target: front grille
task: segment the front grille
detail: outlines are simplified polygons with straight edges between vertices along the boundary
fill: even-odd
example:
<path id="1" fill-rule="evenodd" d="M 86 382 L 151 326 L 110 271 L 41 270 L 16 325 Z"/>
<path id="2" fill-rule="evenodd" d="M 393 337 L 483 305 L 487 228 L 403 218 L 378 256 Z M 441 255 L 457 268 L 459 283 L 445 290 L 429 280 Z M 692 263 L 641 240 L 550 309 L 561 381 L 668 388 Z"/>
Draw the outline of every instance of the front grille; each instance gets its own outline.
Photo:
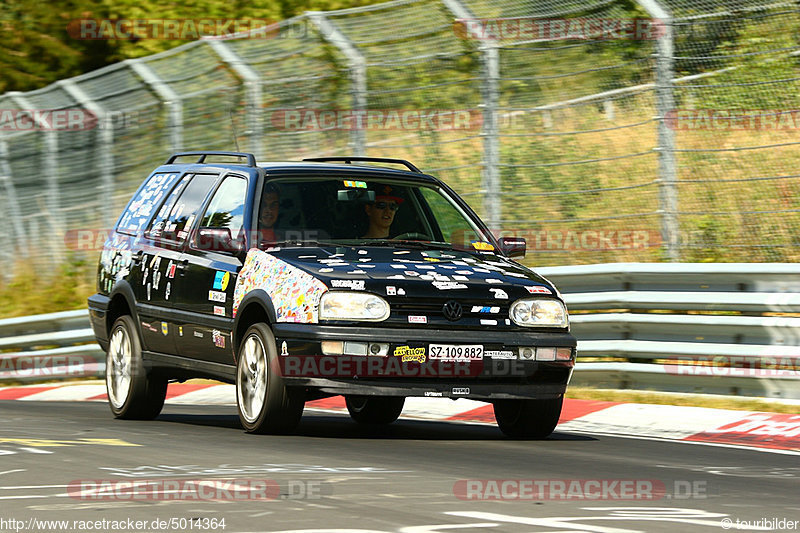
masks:
<path id="1" fill-rule="evenodd" d="M 407 326 L 426 327 L 432 324 L 439 328 L 492 327 L 503 329 L 514 328 L 514 324 L 505 324 L 508 314 L 509 305 L 507 302 L 499 303 L 490 302 L 487 304 L 486 300 L 464 300 L 452 298 L 445 299 L 431 299 L 424 301 L 403 299 L 390 301 L 391 315 L 387 322 L 395 324 L 402 324 Z M 454 320 L 449 320 L 442 311 L 446 302 L 458 301 L 462 308 L 461 318 Z M 496 307 L 497 313 L 483 312 L 473 312 L 473 308 L 491 308 Z M 409 322 L 409 317 L 426 317 L 426 322 Z M 482 320 L 496 320 L 496 324 L 481 323 Z"/>

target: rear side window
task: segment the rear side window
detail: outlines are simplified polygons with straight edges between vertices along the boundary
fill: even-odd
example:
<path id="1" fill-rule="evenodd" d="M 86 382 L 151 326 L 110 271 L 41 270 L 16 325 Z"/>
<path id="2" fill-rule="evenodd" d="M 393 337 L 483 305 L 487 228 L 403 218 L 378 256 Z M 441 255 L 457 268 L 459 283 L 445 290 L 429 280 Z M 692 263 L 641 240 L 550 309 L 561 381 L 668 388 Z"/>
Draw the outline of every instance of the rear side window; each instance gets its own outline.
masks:
<path id="1" fill-rule="evenodd" d="M 181 183 L 173 191 L 164 203 L 158 214 L 153 220 L 149 230 L 149 237 L 160 238 L 180 242 L 184 241 L 194 220 L 217 177 L 216 175 L 206 174 L 198 174 L 193 176 L 185 176 Z"/>
<path id="2" fill-rule="evenodd" d="M 179 174 L 175 173 L 158 173 L 151 176 L 146 183 L 131 200 L 117 227 L 118 232 L 133 235 L 139 235 L 146 227 L 157 207 L 167 193 L 177 181 Z"/>

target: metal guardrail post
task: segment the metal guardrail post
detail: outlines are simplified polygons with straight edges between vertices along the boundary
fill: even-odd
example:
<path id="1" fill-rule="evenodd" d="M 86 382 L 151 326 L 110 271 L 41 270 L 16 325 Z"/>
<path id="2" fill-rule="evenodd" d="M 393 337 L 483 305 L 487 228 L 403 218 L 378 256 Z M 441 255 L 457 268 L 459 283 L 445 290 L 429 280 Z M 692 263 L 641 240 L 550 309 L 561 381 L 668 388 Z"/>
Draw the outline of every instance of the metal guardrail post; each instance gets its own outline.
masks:
<path id="1" fill-rule="evenodd" d="M 482 132 L 484 153 L 483 158 L 483 172 L 482 187 L 484 191 L 484 211 L 483 215 L 491 229 L 500 229 L 500 223 L 502 215 L 502 207 L 500 199 L 499 154 L 499 124 L 498 117 L 500 66 L 499 61 L 499 50 L 495 42 L 475 33 L 473 26 L 467 23 L 466 28 L 469 34 L 479 43 L 477 48 L 481 51 L 483 73 L 481 86 L 482 92 L 483 121 Z M 456 18 L 462 20 L 474 20 L 475 18 L 471 11 L 458 0 L 442 0 L 444 5 Z"/>
<path id="2" fill-rule="evenodd" d="M 350 41 L 333 22 L 326 17 L 324 12 L 306 12 L 307 16 L 317 28 L 323 38 L 341 51 L 348 60 L 351 80 L 351 89 L 354 114 L 362 118 L 352 130 L 351 143 L 353 153 L 357 156 L 366 156 L 366 119 L 367 97 L 367 70 L 366 59 L 356 45 Z"/>
<path id="3" fill-rule="evenodd" d="M 161 80 L 150 67 L 148 67 L 141 59 L 129 60 L 125 61 L 135 73 L 151 88 L 167 107 L 169 111 L 170 151 L 175 152 L 183 150 L 183 105 L 181 97 L 166 83 Z"/>
<path id="4" fill-rule="evenodd" d="M 55 231 L 62 229 L 56 226 L 55 215 L 60 207 L 60 195 L 58 179 L 59 173 L 57 162 L 58 150 L 58 132 L 49 130 L 49 126 L 33 114 L 32 118 L 43 131 L 45 150 L 42 156 L 42 171 L 47 182 L 46 205 L 47 212 L 42 215 L 50 220 L 49 226 Z M 21 93 L 13 92 L 7 94 L 20 109 L 32 111 L 33 107 L 27 99 Z M 63 239 L 50 239 L 49 248 L 54 255 L 54 261 L 58 264 L 63 263 L 63 253 L 62 246 L 52 242 Z"/>
<path id="5" fill-rule="evenodd" d="M 260 142 L 263 134 L 262 105 L 262 95 L 261 78 L 240 56 L 222 41 L 218 39 L 205 39 L 214 52 L 226 63 L 243 82 L 246 95 L 246 111 L 245 118 L 247 122 L 248 151 L 255 154 L 258 160 L 260 153 Z"/>
<path id="6" fill-rule="evenodd" d="M 113 178 L 114 162 L 113 150 L 114 136 L 113 126 L 105 109 L 92 100 L 71 78 L 57 82 L 66 92 L 82 106 L 95 115 L 97 122 L 98 148 L 95 149 L 98 154 L 98 160 L 104 198 L 112 199 L 114 191 L 114 182 Z M 116 216 L 112 201 L 104 201 L 103 206 L 103 222 L 109 227 L 113 226 Z"/>
<path id="7" fill-rule="evenodd" d="M 675 108 L 673 89 L 673 70 L 674 56 L 673 19 L 667 9 L 654 0 L 637 0 L 638 4 L 646 10 L 649 15 L 660 22 L 660 30 L 656 45 L 656 108 L 658 117 L 658 144 L 657 148 L 659 156 L 658 177 L 660 186 L 659 197 L 659 206 L 662 216 L 662 236 L 666 254 L 670 261 L 675 262 L 680 260 L 679 238 L 677 176 L 677 163 L 675 153 L 675 135 L 668 123 L 667 117 Z"/>

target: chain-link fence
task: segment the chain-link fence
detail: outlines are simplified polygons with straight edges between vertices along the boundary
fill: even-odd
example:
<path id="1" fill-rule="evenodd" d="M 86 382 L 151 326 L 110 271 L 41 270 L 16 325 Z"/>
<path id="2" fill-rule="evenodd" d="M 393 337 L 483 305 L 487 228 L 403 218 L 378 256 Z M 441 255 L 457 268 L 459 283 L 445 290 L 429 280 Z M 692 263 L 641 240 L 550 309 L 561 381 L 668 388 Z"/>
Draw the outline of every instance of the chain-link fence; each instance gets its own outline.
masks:
<path id="1" fill-rule="evenodd" d="M 800 9 L 796 3 L 753 0 L 543 0 L 398 0 L 373 6 L 305 15 L 231 39 L 203 39 L 155 56 L 127 61 L 35 91 L 0 95 L 0 221 L 6 234 L 0 255 L 7 276 L 19 259 L 55 265 L 74 253 L 87 257 L 103 234 L 90 231 L 110 227 L 129 196 L 151 170 L 175 150 L 234 149 L 253 152 L 259 160 L 291 160 L 327 154 L 406 158 L 448 182 L 499 232 L 528 238 L 528 264 L 543 265 L 629 261 L 797 261 L 800 235 L 799 111 Z M 82 110 L 98 120 L 89 127 L 54 128 L 52 116 L 32 113 L 44 110 Z"/>

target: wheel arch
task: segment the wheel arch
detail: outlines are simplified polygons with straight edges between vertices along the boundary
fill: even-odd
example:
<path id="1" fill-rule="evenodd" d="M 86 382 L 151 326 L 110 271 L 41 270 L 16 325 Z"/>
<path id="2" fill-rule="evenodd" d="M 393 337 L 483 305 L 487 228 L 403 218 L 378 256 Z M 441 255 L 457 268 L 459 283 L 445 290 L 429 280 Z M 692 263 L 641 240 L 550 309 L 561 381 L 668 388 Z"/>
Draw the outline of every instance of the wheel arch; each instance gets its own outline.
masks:
<path id="1" fill-rule="evenodd" d="M 110 295 L 108 311 L 106 314 L 106 331 L 109 339 L 113 325 L 120 316 L 126 315 L 130 315 L 133 320 L 140 339 L 141 337 L 140 325 L 136 311 L 135 303 L 135 299 L 132 288 L 127 281 L 120 281 L 114 287 Z"/>
<path id="2" fill-rule="evenodd" d="M 276 322 L 276 314 L 271 299 L 264 289 L 256 289 L 247 294 L 239 305 L 232 332 L 232 344 L 234 348 L 234 356 L 237 355 L 238 347 L 244 335 L 249 327 L 258 322 L 264 322 L 270 325 Z"/>

